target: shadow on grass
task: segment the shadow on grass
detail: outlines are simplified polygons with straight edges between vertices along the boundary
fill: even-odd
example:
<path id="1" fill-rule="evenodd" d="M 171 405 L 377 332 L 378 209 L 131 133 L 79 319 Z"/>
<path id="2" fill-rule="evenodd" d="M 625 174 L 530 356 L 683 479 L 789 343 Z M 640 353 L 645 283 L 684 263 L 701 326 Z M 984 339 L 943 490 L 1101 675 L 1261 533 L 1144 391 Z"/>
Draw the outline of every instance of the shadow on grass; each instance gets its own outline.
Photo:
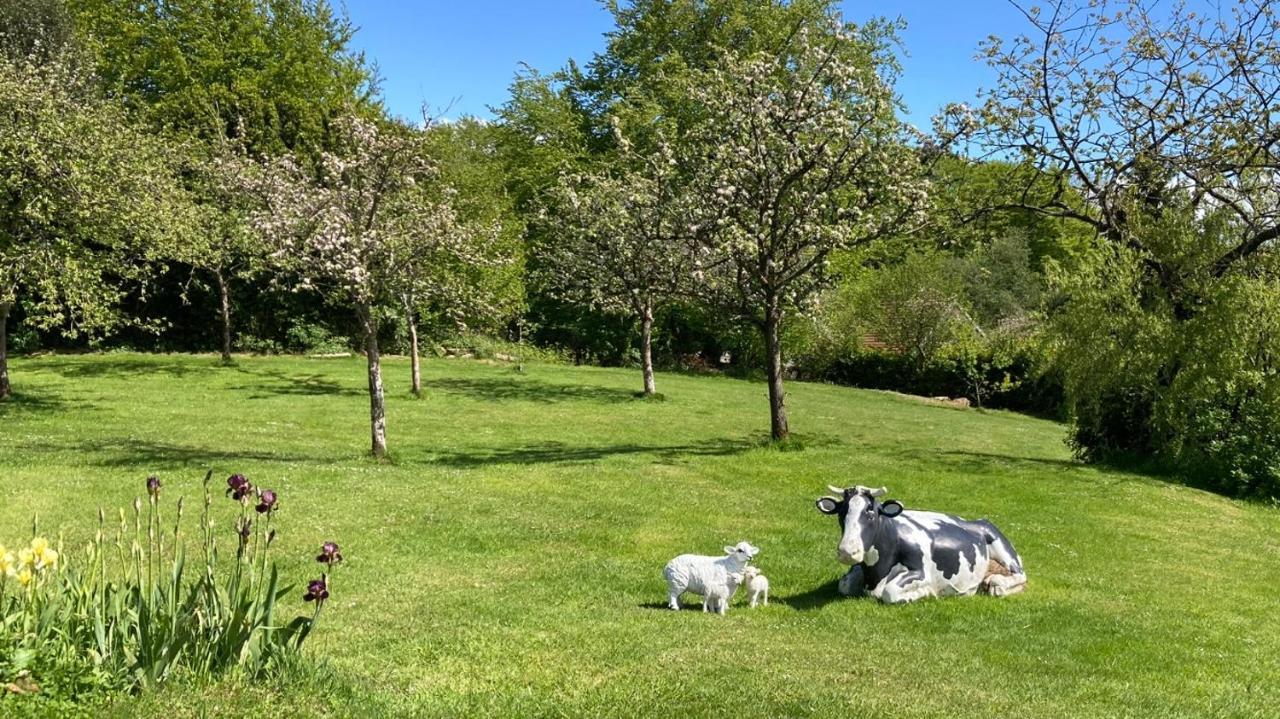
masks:
<path id="1" fill-rule="evenodd" d="M 320 374 L 299 374 L 266 369 L 235 366 L 234 371 L 257 378 L 256 382 L 230 387 L 233 390 L 250 392 L 249 399 L 265 399 L 277 396 L 350 396 L 365 395 L 368 390 L 362 387 L 354 387 L 346 386 L 334 379 Z"/>
<path id="2" fill-rule="evenodd" d="M 74 409 L 78 411 L 94 408 L 95 404 L 83 401 L 73 402 L 58 395 L 31 394 L 16 388 L 11 396 L 0 400 L 0 419 L 7 418 L 15 418 L 25 414 L 33 414 L 49 412 L 62 412 Z"/>
<path id="3" fill-rule="evenodd" d="M 576 446 L 554 441 L 516 447 L 477 448 L 469 451 L 435 455 L 431 463 L 460 468 L 466 468 L 502 464 L 530 464 L 589 463 L 613 456 L 630 455 L 650 455 L 660 462 L 671 463 L 687 458 L 725 456 L 741 453 L 761 446 L 760 440 L 748 439 L 712 439 L 701 442 L 662 446 L 627 444 Z"/>
<path id="4" fill-rule="evenodd" d="M 511 400 L 544 403 L 571 401 L 602 402 L 609 403 L 641 401 L 633 391 L 590 385 L 551 383 L 532 378 L 495 377 L 491 378 L 440 378 L 428 383 L 427 392 L 434 390 L 482 400 Z"/>
<path id="5" fill-rule="evenodd" d="M 830 603 L 845 600 L 856 601 L 860 598 L 840 595 L 838 589 L 838 580 L 833 580 L 801 593 L 788 596 L 770 596 L 770 603 L 783 605 L 801 611 L 817 610 Z M 640 603 L 637 608 L 652 610 L 671 611 L 665 600 Z M 700 601 L 688 602 L 687 597 L 680 602 L 681 610 L 702 610 Z M 731 608 L 739 606 L 738 602 L 731 602 Z M 741 602 L 742 593 L 736 596 Z M 741 606 L 748 606 L 744 601 Z"/>
<path id="6" fill-rule="evenodd" d="M 832 602 L 847 600 L 856 600 L 856 598 L 842 596 L 838 590 L 839 579 L 819 585 L 802 593 L 785 596 L 770 597 L 771 601 L 788 606 L 794 609 L 804 611 L 819 609 Z"/>
<path id="7" fill-rule="evenodd" d="M 83 379 L 107 377 L 150 376 L 162 375 L 181 378 L 217 372 L 223 367 L 218 359 L 206 362 L 172 361 L 162 355 L 153 355 L 148 359 L 144 359 L 106 355 L 90 355 L 82 357 L 57 355 L 34 357 L 25 360 L 28 368 L 49 371 L 68 379 Z"/>
<path id="8" fill-rule="evenodd" d="M 989 467 L 994 464 L 1011 464 L 1028 466 L 1034 468 L 1047 468 L 1067 470 L 1077 470 L 1089 466 L 1084 463 L 1076 460 L 1067 460 L 1037 457 L 1029 457 L 998 453 L 980 452 L 956 450 L 945 450 L 936 453 L 936 456 L 949 464 L 956 464 L 968 466 L 972 468 L 981 467 Z"/>
<path id="9" fill-rule="evenodd" d="M 137 467 L 139 472 L 146 472 L 196 467 L 204 469 L 215 465 L 234 472 L 240 462 L 288 462 L 311 463 L 329 461 L 329 458 L 287 453 L 242 449 L 223 450 L 129 438 L 115 439 L 83 440 L 76 442 L 50 442 L 26 445 L 21 448 L 32 453 L 54 451 L 75 453 L 87 459 L 87 463 L 102 467 L 120 468 Z"/>

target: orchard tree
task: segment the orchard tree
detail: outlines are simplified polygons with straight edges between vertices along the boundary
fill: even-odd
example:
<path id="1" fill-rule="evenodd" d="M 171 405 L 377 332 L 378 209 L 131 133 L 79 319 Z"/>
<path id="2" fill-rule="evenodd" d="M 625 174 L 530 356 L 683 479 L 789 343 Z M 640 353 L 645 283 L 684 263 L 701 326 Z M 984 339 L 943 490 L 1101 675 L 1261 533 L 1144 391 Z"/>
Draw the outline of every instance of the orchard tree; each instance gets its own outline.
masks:
<path id="1" fill-rule="evenodd" d="M 1110 242 L 1142 251 L 1159 281 L 1176 284 L 1175 267 L 1146 251 L 1132 225 L 1185 195 L 1203 213 L 1225 208 L 1234 220 L 1234 232 L 1206 268 L 1218 278 L 1280 238 L 1280 192 L 1276 192 L 1280 158 L 1280 141 L 1275 118 L 1280 109 L 1280 21 L 1274 4 L 1263 0 L 1232 0 L 1220 12 L 1198 13 L 1181 4 L 1157 14 L 1148 3 L 1132 0 L 1086 2 L 1055 0 L 1042 7 L 1022 7 L 1032 32 L 1006 43 L 994 38 L 983 50 L 999 77 L 987 93 L 982 129 L 974 136 L 978 147 L 992 154 L 1019 155 L 1042 172 L 1029 173 L 1013 168 L 1028 191 L 1020 200 L 1009 205 L 1086 224 Z M 1053 183 L 1051 191 L 1042 188 L 1048 177 Z M 1076 192 L 1084 201 L 1071 201 Z"/>
<path id="2" fill-rule="evenodd" d="M 652 153 L 639 152 L 624 135 L 616 119 L 614 129 L 618 149 L 604 170 L 564 176 L 554 198 L 557 217 L 563 218 L 561 241 L 554 246 L 549 265 L 557 292 L 568 300 L 586 302 L 601 310 L 627 312 L 640 324 L 640 348 L 644 396 L 656 394 L 652 355 L 652 333 L 655 310 L 689 282 L 688 238 L 692 235 L 686 186 L 671 146 L 659 136 Z"/>
<path id="3" fill-rule="evenodd" d="M 191 235 L 169 250 L 168 256 L 191 265 L 192 269 L 207 271 L 213 278 L 219 299 L 219 316 L 221 324 L 221 360 L 231 362 L 232 340 L 232 304 L 230 294 L 230 281 L 235 277 L 246 277 L 264 268 L 266 251 L 263 242 L 250 223 L 250 216 L 259 207 L 260 199 L 248 189 L 245 179 L 258 171 L 255 164 L 245 156 L 243 148 L 232 143 L 214 141 L 209 143 L 198 143 L 192 148 L 193 156 L 186 170 L 186 182 L 195 203 L 197 223 Z"/>
<path id="4" fill-rule="evenodd" d="M 468 235 L 460 231 L 447 194 L 429 189 L 438 174 L 424 150 L 422 133 L 407 126 L 349 115 L 338 120 L 335 129 L 341 138 L 337 152 L 323 154 L 315 178 L 289 157 L 271 165 L 259 186 L 267 208 L 255 215 L 255 225 L 273 248 L 272 257 L 283 273 L 296 277 L 299 289 L 313 289 L 351 309 L 362 331 L 368 364 L 372 453 L 378 457 L 386 456 L 386 417 L 378 338 L 379 321 L 386 310 L 404 306 L 406 293 L 417 295 L 432 288 L 431 261 L 446 253 L 467 260 Z"/>
<path id="5" fill-rule="evenodd" d="M 1184 3 L 1165 7 L 1135 0 L 1097 1 L 1055 0 L 1040 7 L 1021 6 L 1030 30 L 1008 43 L 992 40 L 984 50 L 998 76 L 982 108 L 986 121 L 974 138 L 975 147 L 990 154 L 1019 157 L 1040 172 L 1030 176 L 1053 191 L 1030 191 L 1011 205 L 1079 223 L 1097 235 L 1094 252 L 1061 284 L 1066 302 L 1055 317 L 1076 449 L 1085 458 L 1137 450 L 1173 456 L 1181 466 L 1209 461 L 1203 476 L 1216 476 L 1233 492 L 1280 486 L 1280 453 L 1272 449 L 1280 414 L 1270 399 L 1280 389 L 1272 349 L 1262 349 L 1271 330 L 1255 314 L 1280 288 L 1275 269 L 1280 227 L 1280 22 L 1275 3 L 1258 0 L 1231 0 L 1204 14 Z M 1188 416 L 1201 420 L 1193 432 Z M 1206 361 L 1230 355 L 1231 361 Z"/>
<path id="6" fill-rule="evenodd" d="M 417 347 L 421 329 L 429 332 L 474 331 L 497 333 L 518 322 L 525 308 L 524 223 L 516 211 L 513 198 L 507 189 L 508 178 L 501 145 L 504 128 L 473 117 L 450 122 L 427 122 L 424 141 L 439 173 L 424 201 L 443 202 L 440 217 L 452 216 L 452 237 L 426 238 L 410 276 L 417 276 L 406 301 L 412 358 L 418 357 Z M 414 394 L 421 394 L 420 361 L 411 361 Z"/>
<path id="7" fill-rule="evenodd" d="M 191 226 L 190 203 L 175 180 L 164 144 L 132 127 L 118 107 L 94 97 L 90 81 L 70 63 L 56 56 L 42 63 L 0 61 L 0 208 L 0 399 L 11 395 L 7 358 L 7 320 L 13 307 L 20 303 L 30 324 L 71 337 L 96 336 L 128 322 L 118 310 L 119 300 L 146 278 L 145 263 L 164 245 Z"/>
<path id="8" fill-rule="evenodd" d="M 395 220 L 395 230 L 389 234 L 389 252 L 395 259 L 394 273 L 389 281 L 404 313 L 410 339 L 411 389 L 414 396 L 421 396 L 422 390 L 418 318 L 422 312 L 438 311 L 458 326 L 465 327 L 467 317 L 494 316 L 502 311 L 495 302 L 483 275 L 511 264 L 513 257 L 501 250 L 501 226 L 494 223 L 464 223 L 455 208 L 457 192 L 453 187 L 420 188 L 398 204 L 402 212 Z"/>
<path id="9" fill-rule="evenodd" d="M 718 67 L 696 76 L 690 92 L 705 109 L 689 142 L 692 172 L 704 181 L 696 256 L 703 293 L 714 303 L 750 321 L 760 329 L 766 346 L 772 438 L 783 441 L 789 434 L 783 383 L 782 326 L 787 313 L 804 312 L 829 280 L 828 264 L 832 252 L 869 242 L 918 221 L 927 196 L 918 153 L 908 146 L 909 129 L 899 120 L 893 86 L 898 70 L 892 53 L 896 26 L 878 21 L 855 27 L 834 21 L 825 33 L 802 28 L 777 49 L 744 55 L 727 52 Z"/>
<path id="10" fill-rule="evenodd" d="M 191 142 L 191 159 L 183 176 L 199 207 L 200 226 L 188 240 L 170 247 L 169 260 L 191 265 L 194 277 L 210 279 L 215 290 L 223 361 L 229 361 L 232 337 L 231 289 L 235 280 L 244 279 L 261 264 L 258 244 L 246 227 L 245 213 L 253 198 L 245 196 L 237 181 L 244 155 L 261 158 L 291 153 L 309 168 L 330 144 L 330 122 L 352 104 L 371 104 L 372 74 L 360 54 L 349 49 L 354 29 L 344 14 L 322 0 L 168 0 L 164 2 L 123 3 L 112 0 L 66 0 L 67 8 L 105 91 L 121 100 L 158 131 L 177 133 Z M 20 0 L 28 5 L 59 0 Z"/>

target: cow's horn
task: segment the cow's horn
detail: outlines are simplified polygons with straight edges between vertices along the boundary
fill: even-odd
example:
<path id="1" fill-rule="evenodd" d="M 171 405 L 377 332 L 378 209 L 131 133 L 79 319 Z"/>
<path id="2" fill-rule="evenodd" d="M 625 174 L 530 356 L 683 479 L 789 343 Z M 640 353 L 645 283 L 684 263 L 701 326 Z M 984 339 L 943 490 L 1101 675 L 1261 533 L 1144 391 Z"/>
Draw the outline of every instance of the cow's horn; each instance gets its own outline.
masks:
<path id="1" fill-rule="evenodd" d="M 831 485 L 827 485 L 827 490 L 838 497 L 843 496 L 844 492 L 844 488 L 838 487 Z"/>
<path id="2" fill-rule="evenodd" d="M 887 487 L 880 487 L 878 488 L 867 488 L 868 494 L 872 497 L 879 497 L 883 496 L 887 494 Z"/>

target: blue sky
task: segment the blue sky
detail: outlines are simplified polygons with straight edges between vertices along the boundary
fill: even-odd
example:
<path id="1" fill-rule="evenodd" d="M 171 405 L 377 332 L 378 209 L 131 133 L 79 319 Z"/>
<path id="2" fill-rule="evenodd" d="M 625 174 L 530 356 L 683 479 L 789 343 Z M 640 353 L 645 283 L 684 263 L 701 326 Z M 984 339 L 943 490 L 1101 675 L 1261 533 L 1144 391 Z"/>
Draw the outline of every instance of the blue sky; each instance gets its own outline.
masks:
<path id="1" fill-rule="evenodd" d="M 393 114 L 416 119 L 424 102 L 437 114 L 452 102 L 449 118 L 467 114 L 487 116 L 489 107 L 503 104 L 512 77 L 522 62 L 544 71 L 560 68 L 570 57 L 584 62 L 604 46 L 603 34 L 611 28 L 611 19 L 595 0 L 349 0 L 347 10 L 359 30 L 354 43 L 379 65 L 385 98 Z M 914 123 L 926 128 L 930 115 L 945 102 L 972 100 L 976 88 L 989 82 L 990 76 L 984 64 L 972 60 L 980 41 L 993 34 L 1008 38 L 1025 30 L 1025 19 L 1004 0 L 847 0 L 842 3 L 846 18 L 856 21 L 878 15 L 904 18 L 909 26 L 903 37 L 907 55 L 904 59 L 905 75 L 899 87 Z"/>

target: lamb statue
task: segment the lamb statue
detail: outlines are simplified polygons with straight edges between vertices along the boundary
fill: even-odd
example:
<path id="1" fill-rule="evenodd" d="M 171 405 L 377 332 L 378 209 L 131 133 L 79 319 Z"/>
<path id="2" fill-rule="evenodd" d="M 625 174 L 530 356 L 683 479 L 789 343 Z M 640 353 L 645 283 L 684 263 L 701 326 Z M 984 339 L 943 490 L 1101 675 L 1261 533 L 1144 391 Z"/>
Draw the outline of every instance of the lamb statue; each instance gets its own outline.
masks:
<path id="1" fill-rule="evenodd" d="M 706 597 L 704 604 L 724 615 L 729 600 L 737 588 L 747 564 L 761 551 L 744 540 L 736 545 L 724 547 L 725 556 L 718 557 L 702 555 L 684 554 L 673 558 L 665 567 L 663 575 L 668 584 L 668 598 L 670 609 L 679 610 L 679 597 L 686 591 Z"/>

